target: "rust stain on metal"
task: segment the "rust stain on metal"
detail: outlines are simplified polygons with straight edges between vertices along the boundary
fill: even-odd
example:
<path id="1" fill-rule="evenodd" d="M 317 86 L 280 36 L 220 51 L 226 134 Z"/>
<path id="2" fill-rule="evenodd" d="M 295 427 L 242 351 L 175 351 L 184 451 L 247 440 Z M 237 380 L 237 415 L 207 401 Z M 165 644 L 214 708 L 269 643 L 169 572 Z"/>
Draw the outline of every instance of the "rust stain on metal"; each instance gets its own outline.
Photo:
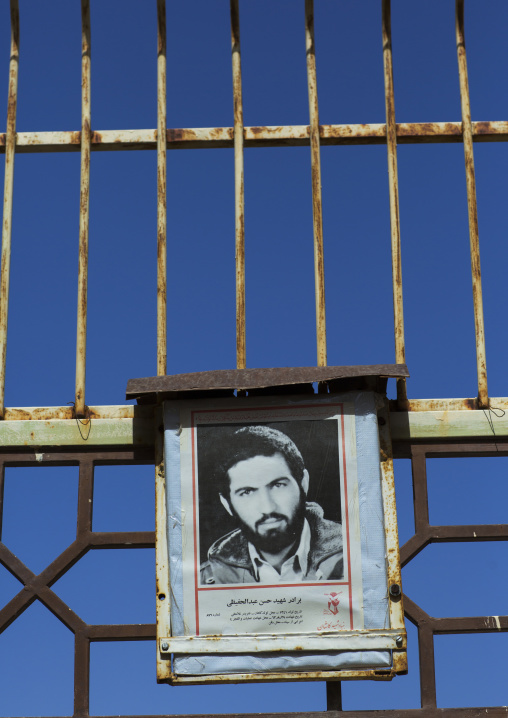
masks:
<path id="1" fill-rule="evenodd" d="M 5 409 L 5 421 L 21 421 L 36 420 L 41 421 L 70 420 L 74 419 L 73 406 L 62 406 L 60 407 L 39 407 L 29 408 L 9 407 Z M 102 419 L 130 419 L 137 418 L 148 419 L 153 417 L 153 407 L 123 405 L 121 406 L 94 406 L 88 407 L 88 411 L 90 418 L 99 420 Z"/>
<path id="2" fill-rule="evenodd" d="M 185 130 L 176 128 L 172 129 L 168 128 L 166 132 L 167 139 L 168 143 L 172 143 L 176 142 L 181 141 L 187 136 L 187 132 Z"/>
<path id="3" fill-rule="evenodd" d="M 462 410 L 473 411 L 478 409 L 478 402 L 477 398 L 465 398 L 452 400 L 440 399 L 408 400 L 408 410 L 413 412 L 432 411 L 457 411 Z"/>
<path id="4" fill-rule="evenodd" d="M 481 121 L 473 123 L 473 133 L 478 135 L 491 134 L 491 127 L 492 123 L 490 122 Z"/>
<path id="5" fill-rule="evenodd" d="M 265 134 L 268 128 L 264 127 L 250 127 L 249 130 L 251 134 L 255 136 L 259 136 L 261 134 Z"/>
<path id="6" fill-rule="evenodd" d="M 218 127 L 214 128 L 184 128 L 167 130 L 167 149 L 208 149 L 233 147 L 234 127 Z M 434 122 L 430 123 L 401 123 L 396 125 L 397 144 L 462 143 L 462 122 Z M 359 124 L 355 125 L 319 125 L 320 145 L 330 146 L 349 145 L 375 145 L 386 144 L 386 124 Z M 62 131 L 58 132 L 16 132 L 16 153 L 74 152 L 81 149 L 81 132 Z M 157 129 L 145 130 L 115 130 L 91 131 L 91 151 L 150 150 L 156 149 Z M 245 147 L 293 147 L 310 145 L 309 126 L 244 127 Z M 502 121 L 472 122 L 473 142 L 495 142 L 508 141 L 508 122 Z M 0 132 L 0 154 L 5 152 L 6 134 Z"/>
<path id="7" fill-rule="evenodd" d="M 151 395 L 155 398 L 157 394 L 176 392 L 241 389 L 245 390 L 275 387 L 291 387 L 301 385 L 311 385 L 316 382 L 330 382 L 335 380 L 365 377 L 389 377 L 398 378 L 410 376 L 406 365 L 360 365 L 357 366 L 297 367 L 210 371 L 133 379 L 128 380 L 125 398 L 130 399 Z"/>
<path id="8" fill-rule="evenodd" d="M 379 421 L 380 457 L 381 463 L 382 491 L 384 510 L 384 528 L 386 540 L 387 560 L 387 584 L 402 587 L 400 554 L 398 536 L 393 459 L 389 423 L 388 402 L 386 399 L 378 416 L 385 421 Z M 398 593 L 389 592 L 389 611 L 391 628 L 400 629 L 401 635 L 405 637 L 402 592 L 400 588 Z"/>

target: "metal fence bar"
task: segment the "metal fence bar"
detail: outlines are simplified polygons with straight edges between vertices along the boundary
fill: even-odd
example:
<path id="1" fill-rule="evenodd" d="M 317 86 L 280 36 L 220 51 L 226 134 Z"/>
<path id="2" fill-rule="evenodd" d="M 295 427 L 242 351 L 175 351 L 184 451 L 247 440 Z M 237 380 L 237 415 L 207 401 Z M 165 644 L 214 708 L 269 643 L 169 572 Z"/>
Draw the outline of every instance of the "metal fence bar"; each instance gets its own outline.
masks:
<path id="1" fill-rule="evenodd" d="M 163 568 L 163 571 L 156 570 L 156 606 L 157 624 L 156 629 L 158 641 L 171 633 L 171 589 L 169 579 L 169 558 L 166 542 L 156 541 L 154 536 L 155 548 L 155 557 L 157 569 Z M 164 459 L 164 444 L 162 411 L 159 411 L 155 439 L 155 484 L 156 492 L 161 492 L 165 501 L 156 503 L 156 535 L 161 531 L 167 533 L 166 497 L 166 485 Z M 170 679 L 172 670 L 171 662 L 161 660 L 159 651 L 157 651 L 156 668 L 158 681 Z"/>
<path id="2" fill-rule="evenodd" d="M 5 468 L 3 462 L 0 461 L 0 543 L 2 542 L 3 520 L 4 491 L 5 483 Z"/>
<path id="3" fill-rule="evenodd" d="M 342 681 L 326 681 L 326 693 L 327 711 L 342 711 Z"/>
<path id="4" fill-rule="evenodd" d="M 456 8 L 455 25 L 460 87 L 463 139 L 465 159 L 471 260 L 474 310 L 478 383 L 478 399 L 480 408 L 487 408 L 489 404 L 487 377 L 482 292 L 478 225 L 473 146 L 470 101 L 468 82 L 467 65 L 464 30 L 464 0 L 456 0 Z"/>
<path id="5" fill-rule="evenodd" d="M 19 13 L 18 0 L 11 0 L 10 6 L 11 20 L 11 39 L 7 120 L 7 128 L 5 144 L 5 175 L 2 232 L 2 244 L 0 286 L 0 419 L 4 417 L 5 397 L 5 382 L 8 312 L 12 221 L 13 185 L 16 136 L 16 122 L 19 52 Z"/>
<path id="6" fill-rule="evenodd" d="M 382 32 L 386 115 L 386 128 L 389 186 L 391 238 L 392 270 L 394 321 L 395 351 L 396 363 L 405 363 L 405 348 L 403 306 L 402 273 L 398 184 L 397 155 L 397 136 L 395 115 L 391 29 L 391 0 L 383 0 L 382 7 Z M 397 379 L 397 397 L 400 407 L 404 409 L 407 405 L 406 379 Z"/>
<path id="7" fill-rule="evenodd" d="M 314 256 L 316 307 L 317 356 L 317 366 L 327 366 L 326 325 L 324 261 L 321 183 L 320 142 L 315 47 L 314 26 L 314 0 L 305 0 L 305 28 L 310 127 L 309 127 L 311 155 L 312 190 L 313 212 Z"/>
<path id="8" fill-rule="evenodd" d="M 245 312 L 245 232 L 244 209 L 244 158 L 243 153 L 244 139 L 241 60 L 240 38 L 239 7 L 238 0 L 230 0 L 233 85 L 234 119 L 234 139 L 235 193 L 235 251 L 236 273 L 236 348 L 237 368 L 246 368 L 246 335 Z"/>
<path id="9" fill-rule="evenodd" d="M 158 36 L 157 73 L 157 375 L 165 375 L 167 371 L 167 168 L 166 145 L 167 109 L 166 76 L 166 5 L 165 0 L 157 0 L 157 30 Z"/>
<path id="10" fill-rule="evenodd" d="M 74 714 L 75 718 L 82 717 L 88 717 L 89 713 L 89 697 L 90 675 L 90 641 L 85 631 L 80 631 L 75 634 L 74 669 Z"/>
<path id="11" fill-rule="evenodd" d="M 91 533 L 92 529 L 93 505 L 94 472 L 93 461 L 84 459 L 79 463 L 78 501 L 77 512 L 77 539 L 87 536 Z"/>
<path id="12" fill-rule="evenodd" d="M 153 640 L 155 636 L 155 624 L 99 625 L 87 625 L 75 613 L 48 588 L 76 562 L 85 547 L 74 543 L 37 577 L 0 543 L 0 561 L 25 587 L 0 613 L 0 631 L 4 630 L 37 598 L 75 634 L 74 707 L 74 718 L 87 718 L 89 710 L 90 641 Z M 434 635 L 457 633 L 490 633 L 508 630 L 508 616 L 457 617 L 433 618 L 405 595 L 404 604 L 406 616 L 418 628 L 420 664 L 421 709 L 370 711 L 352 711 L 351 715 L 373 718 L 381 713 L 389 718 L 441 718 L 443 710 L 436 707 L 436 691 L 434 645 Z M 136 463 L 136 457 L 132 450 L 118 451 L 100 450 L 92 452 L 58 452 L 44 455 L 44 463 L 51 465 L 80 463 L 80 471 L 79 508 L 81 532 L 87 534 L 93 508 L 93 464 Z M 422 444 L 410 447 L 412 459 L 416 465 L 414 474 L 419 476 L 419 481 L 426 484 L 424 456 L 499 455 L 496 444 L 481 443 L 468 445 L 446 442 L 441 444 Z M 486 718 L 490 715 L 504 715 L 504 709 L 492 708 L 446 709 L 458 718 Z M 3 460 L 9 465 L 41 465 L 32 449 L 20 453 L 4 454 Z M 340 711 L 340 684 L 327 683 L 327 711 Z M 137 546 L 139 532 L 120 534 L 104 534 L 104 536 L 121 536 L 122 542 L 112 541 L 111 547 Z M 324 718 L 327 712 L 293 713 L 302 718 Z M 153 532 L 146 532 L 143 544 L 153 546 L 154 540 Z M 426 501 L 427 490 L 422 490 L 414 494 L 415 501 Z M 98 533 L 82 537 L 92 549 L 94 536 Z M 462 526 L 452 527 L 433 527 L 438 530 L 471 528 Z M 427 510 L 425 505 L 421 516 L 425 519 Z M 506 442 L 500 446 L 506 454 Z M 137 457 L 145 463 L 146 455 Z M 92 504 L 88 510 L 85 506 L 86 502 Z"/>
<path id="13" fill-rule="evenodd" d="M 386 145 L 386 123 L 367 123 L 363 124 L 323 124 L 319 126 L 320 146 Z M 234 127 L 201 128 L 167 128 L 167 150 L 234 148 Z M 397 144 L 462 144 L 462 122 L 439 122 L 419 123 L 396 123 Z M 310 146 L 309 125 L 288 125 L 284 126 L 244 126 L 244 147 L 297 147 Z M 110 130 L 96 130 L 91 133 L 91 150 L 101 152 L 118 151 L 157 150 L 157 129 Z M 80 132 L 67 131 L 39 132 L 16 132 L 16 153 L 79 152 L 81 147 Z M 508 142 L 508 121 L 482 121 L 472 123 L 473 142 Z M 6 133 L 0 133 L 0 154 L 5 153 Z"/>
<path id="14" fill-rule="evenodd" d="M 78 288 L 77 330 L 76 357 L 75 406 L 76 417 L 82 417 L 86 415 L 85 398 L 87 309 L 88 263 L 89 207 L 91 128 L 91 55 L 90 12 L 89 0 L 82 0 L 81 5 L 82 27 L 82 110 L 81 143 L 80 194 L 79 245 Z"/>

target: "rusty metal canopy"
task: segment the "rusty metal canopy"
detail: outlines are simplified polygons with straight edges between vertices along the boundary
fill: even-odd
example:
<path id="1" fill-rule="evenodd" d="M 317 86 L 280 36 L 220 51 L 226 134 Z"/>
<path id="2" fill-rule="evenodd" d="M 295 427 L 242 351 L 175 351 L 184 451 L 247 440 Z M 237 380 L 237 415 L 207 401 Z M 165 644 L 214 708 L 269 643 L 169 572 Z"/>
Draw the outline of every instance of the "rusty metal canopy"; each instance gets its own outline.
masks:
<path id="1" fill-rule="evenodd" d="M 136 399 L 142 403 L 155 402 L 163 398 L 173 398 L 182 396 L 189 392 L 224 392 L 229 395 L 235 390 L 269 393 L 273 391 L 313 392 L 312 384 L 316 382 L 328 383 L 331 389 L 348 388 L 353 379 L 356 386 L 359 379 L 365 386 L 369 380 L 379 380 L 385 388 L 387 378 L 402 378 L 410 376 L 406 364 L 383 364 L 377 365 L 310 367 L 257 368 L 229 370 L 220 370 L 132 379 L 127 382 L 126 399 Z"/>

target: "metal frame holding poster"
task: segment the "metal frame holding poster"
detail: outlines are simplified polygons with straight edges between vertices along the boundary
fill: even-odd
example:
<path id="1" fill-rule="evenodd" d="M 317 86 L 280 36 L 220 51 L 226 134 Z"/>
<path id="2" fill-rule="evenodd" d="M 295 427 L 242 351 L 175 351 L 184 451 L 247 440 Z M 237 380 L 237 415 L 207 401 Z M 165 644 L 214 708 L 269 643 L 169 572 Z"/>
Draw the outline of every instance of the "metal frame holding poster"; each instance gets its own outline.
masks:
<path id="1" fill-rule="evenodd" d="M 384 397 L 369 390 L 336 394 L 284 397 L 278 396 L 168 401 L 164 403 L 164 473 L 157 486 L 158 680 L 174 684 L 254 680 L 311 680 L 359 678 L 389 679 L 406 670 L 406 636 L 403 618 L 391 448 Z"/>

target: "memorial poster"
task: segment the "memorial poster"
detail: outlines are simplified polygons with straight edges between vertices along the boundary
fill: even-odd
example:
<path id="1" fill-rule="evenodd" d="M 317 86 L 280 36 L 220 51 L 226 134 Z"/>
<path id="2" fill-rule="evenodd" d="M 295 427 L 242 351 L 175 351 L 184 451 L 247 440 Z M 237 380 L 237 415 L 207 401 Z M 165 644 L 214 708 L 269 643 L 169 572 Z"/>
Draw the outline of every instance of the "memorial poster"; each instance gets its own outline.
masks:
<path id="1" fill-rule="evenodd" d="M 187 406 L 180 409 L 180 481 L 182 516 L 182 560 L 183 636 L 341 632 L 364 628 L 360 528 L 357 473 L 354 405 L 344 400 L 279 402 L 272 397 L 269 401 L 249 401 L 249 406 L 237 402 Z"/>

